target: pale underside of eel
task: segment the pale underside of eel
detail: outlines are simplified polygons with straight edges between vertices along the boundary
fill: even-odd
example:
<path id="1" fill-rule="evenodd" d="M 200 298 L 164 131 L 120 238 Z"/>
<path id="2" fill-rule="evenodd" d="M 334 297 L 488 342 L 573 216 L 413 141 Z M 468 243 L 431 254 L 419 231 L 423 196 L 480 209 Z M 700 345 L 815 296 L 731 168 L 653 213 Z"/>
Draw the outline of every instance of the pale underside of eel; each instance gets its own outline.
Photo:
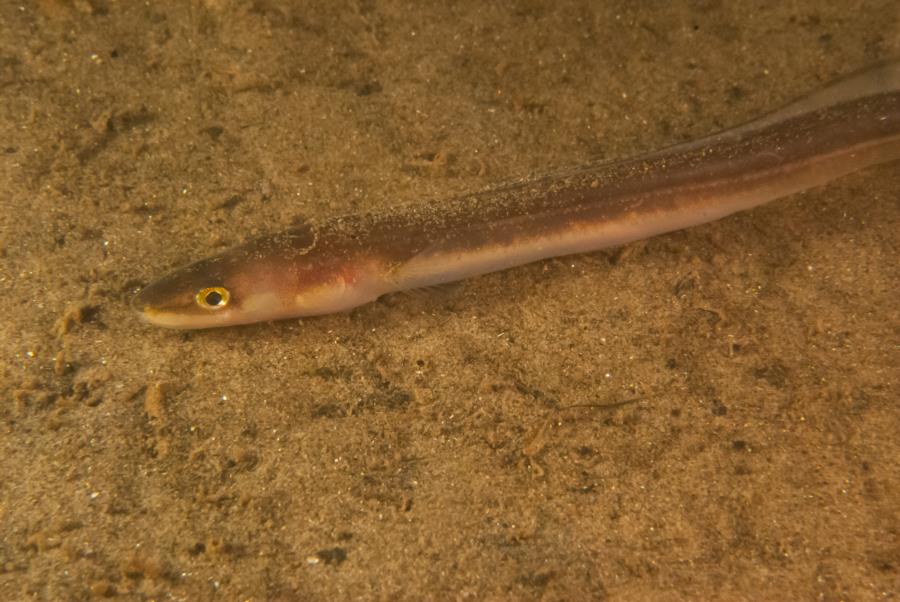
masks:
<path id="1" fill-rule="evenodd" d="M 206 328 L 338 312 L 368 303 L 387 293 L 445 283 L 556 256 L 588 252 L 711 221 L 825 183 L 859 169 L 900 158 L 900 59 L 848 76 L 755 121 L 698 140 L 622 161 L 591 164 L 438 203 L 411 204 L 390 210 L 306 222 L 300 227 L 256 240 L 175 271 L 138 292 L 132 306 L 150 323 L 171 328 Z"/>

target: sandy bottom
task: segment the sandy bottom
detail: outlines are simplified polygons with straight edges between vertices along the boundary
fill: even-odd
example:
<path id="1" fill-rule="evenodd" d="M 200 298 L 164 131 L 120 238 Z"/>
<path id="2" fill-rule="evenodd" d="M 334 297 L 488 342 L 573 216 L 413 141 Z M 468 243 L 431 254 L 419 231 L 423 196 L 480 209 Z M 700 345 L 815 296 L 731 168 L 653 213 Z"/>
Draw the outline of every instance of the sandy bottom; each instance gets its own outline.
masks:
<path id="1" fill-rule="evenodd" d="M 44 0 L 0 3 L 0 586 L 2 600 L 157 600 L 524 599 L 768 599 L 871 600 L 900 594 L 900 411 L 898 405 L 900 309 L 900 170 L 889 164 L 733 218 L 606 252 L 542 262 L 434 292 L 394 295 L 348 314 L 194 333 L 159 330 L 138 322 L 126 303 L 135 290 L 167 270 L 301 218 L 440 199 L 596 158 L 615 158 L 692 138 L 749 119 L 836 76 L 900 53 L 896 0 L 742 3 L 712 1 L 507 3 L 331 2 L 139 2 Z"/>

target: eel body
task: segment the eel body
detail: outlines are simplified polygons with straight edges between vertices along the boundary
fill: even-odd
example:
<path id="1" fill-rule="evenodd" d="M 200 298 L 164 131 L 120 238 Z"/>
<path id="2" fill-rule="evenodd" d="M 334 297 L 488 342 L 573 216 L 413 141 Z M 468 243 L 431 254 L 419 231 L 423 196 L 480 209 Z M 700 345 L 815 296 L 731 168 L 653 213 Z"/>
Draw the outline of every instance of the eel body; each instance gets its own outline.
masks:
<path id="1" fill-rule="evenodd" d="M 556 256 L 592 251 L 707 222 L 825 183 L 838 177 L 875 164 L 900 159 L 900 59 L 848 76 L 755 121 L 691 142 L 617 162 L 591 164 L 438 203 L 413 204 L 390 210 L 305 222 L 300 227 L 254 241 L 187 266 L 142 289 L 133 300 L 133 306 L 149 323 L 172 328 L 204 328 L 339 312 L 367 303 L 389 292 L 449 282 Z"/>

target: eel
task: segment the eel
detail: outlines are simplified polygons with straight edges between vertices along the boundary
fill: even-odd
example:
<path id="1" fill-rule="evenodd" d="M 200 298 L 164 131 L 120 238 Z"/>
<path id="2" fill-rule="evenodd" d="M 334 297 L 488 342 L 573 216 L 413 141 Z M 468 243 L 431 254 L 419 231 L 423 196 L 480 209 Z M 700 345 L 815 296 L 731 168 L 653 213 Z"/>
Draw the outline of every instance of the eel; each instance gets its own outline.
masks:
<path id="1" fill-rule="evenodd" d="M 375 300 L 386 293 L 450 282 L 556 256 L 588 252 L 708 222 L 826 183 L 867 166 L 900 159 L 900 58 L 847 76 L 754 121 L 696 140 L 624 160 L 588 164 L 437 203 L 416 203 L 385 210 L 306 221 L 284 232 L 263 237 L 182 268 L 143 288 L 132 300 L 132 306 L 146 322 L 163 327 L 197 329 L 318 315 L 347 310 Z"/>

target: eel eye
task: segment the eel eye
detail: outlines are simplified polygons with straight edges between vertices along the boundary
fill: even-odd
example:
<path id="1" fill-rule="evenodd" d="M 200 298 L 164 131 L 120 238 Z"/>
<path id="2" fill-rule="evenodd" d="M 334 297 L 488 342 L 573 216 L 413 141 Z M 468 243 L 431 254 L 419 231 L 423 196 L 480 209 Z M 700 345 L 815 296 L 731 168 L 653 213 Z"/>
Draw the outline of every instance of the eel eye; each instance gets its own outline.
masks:
<path id="1" fill-rule="evenodd" d="M 211 310 L 218 310 L 227 306 L 230 299 L 230 293 L 225 287 L 209 287 L 203 289 L 198 292 L 195 298 L 197 304 L 204 309 Z"/>

